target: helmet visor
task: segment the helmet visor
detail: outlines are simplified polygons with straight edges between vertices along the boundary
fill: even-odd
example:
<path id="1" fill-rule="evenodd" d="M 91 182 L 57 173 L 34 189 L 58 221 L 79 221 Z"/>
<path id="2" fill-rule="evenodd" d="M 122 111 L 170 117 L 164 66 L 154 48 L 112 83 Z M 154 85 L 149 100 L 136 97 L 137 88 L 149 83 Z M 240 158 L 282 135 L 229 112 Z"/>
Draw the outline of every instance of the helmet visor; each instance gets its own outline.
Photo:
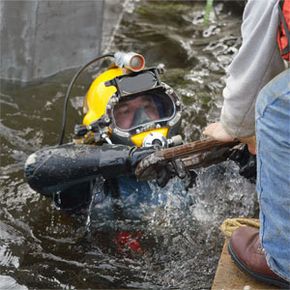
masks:
<path id="1" fill-rule="evenodd" d="M 123 130 L 130 130 L 144 125 L 152 122 L 156 122 L 171 118 L 174 114 L 175 110 L 175 106 L 173 101 L 165 92 L 161 91 L 157 92 L 145 92 L 128 97 L 124 97 L 114 106 L 113 111 L 113 117 L 116 127 Z"/>

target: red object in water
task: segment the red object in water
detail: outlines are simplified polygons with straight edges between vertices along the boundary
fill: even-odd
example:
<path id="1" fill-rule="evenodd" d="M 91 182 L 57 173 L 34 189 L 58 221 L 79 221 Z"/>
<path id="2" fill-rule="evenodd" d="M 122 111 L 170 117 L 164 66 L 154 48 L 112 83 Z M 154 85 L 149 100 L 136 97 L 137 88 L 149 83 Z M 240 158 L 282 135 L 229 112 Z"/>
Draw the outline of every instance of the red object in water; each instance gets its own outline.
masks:
<path id="1" fill-rule="evenodd" d="M 122 252 L 125 250 L 129 249 L 133 251 L 133 252 L 142 253 L 143 253 L 143 251 L 140 243 L 139 240 L 142 236 L 142 235 L 140 232 L 132 233 L 125 231 L 123 231 L 118 233 L 115 239 L 116 245 L 117 243 L 118 250 Z"/>

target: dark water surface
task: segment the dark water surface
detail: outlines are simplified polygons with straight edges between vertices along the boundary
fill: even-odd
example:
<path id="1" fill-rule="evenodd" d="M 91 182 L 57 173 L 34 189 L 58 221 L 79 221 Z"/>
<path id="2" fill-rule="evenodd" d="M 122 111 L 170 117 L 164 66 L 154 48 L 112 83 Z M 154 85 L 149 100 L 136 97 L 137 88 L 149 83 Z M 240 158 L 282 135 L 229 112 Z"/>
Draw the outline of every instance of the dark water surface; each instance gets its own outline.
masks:
<path id="1" fill-rule="evenodd" d="M 174 180 L 163 190 L 156 188 L 156 195 L 168 198 L 163 208 L 155 208 L 142 221 L 122 220 L 107 220 L 91 213 L 91 225 L 86 228 L 87 216 L 68 215 L 54 208 L 50 200 L 40 196 L 29 188 L 23 178 L 23 165 L 28 155 L 43 146 L 56 144 L 59 138 L 63 99 L 71 74 L 67 72 L 36 83 L 26 85 L 1 81 L 1 188 L 0 211 L 0 289 L 98 289 L 103 288 L 210 289 L 223 241 L 223 237 L 218 228 L 225 218 L 237 216 L 252 216 L 254 211 L 255 187 L 239 175 L 237 166 L 231 161 L 200 171 L 196 186 L 186 192 L 181 181 Z M 188 2 L 129 1 L 122 21 L 112 44 L 111 50 L 137 51 L 145 56 L 148 66 L 164 63 L 167 71 L 163 79 L 176 89 L 185 104 L 182 127 L 184 139 L 188 141 L 198 139 L 204 126 L 209 122 L 218 119 L 222 101 L 221 95 L 225 77 L 225 70 L 240 45 L 240 32 L 241 14 L 234 11 L 230 5 L 216 4 L 216 16 L 212 15 L 208 27 L 203 24 L 204 3 L 197 1 Z M 74 90 L 69 109 L 68 140 L 74 124 L 81 122 L 82 97 L 85 93 L 90 79 L 87 77 L 79 81 Z M 134 232 L 141 240 L 143 253 L 120 249 L 115 242 L 120 230 Z"/>

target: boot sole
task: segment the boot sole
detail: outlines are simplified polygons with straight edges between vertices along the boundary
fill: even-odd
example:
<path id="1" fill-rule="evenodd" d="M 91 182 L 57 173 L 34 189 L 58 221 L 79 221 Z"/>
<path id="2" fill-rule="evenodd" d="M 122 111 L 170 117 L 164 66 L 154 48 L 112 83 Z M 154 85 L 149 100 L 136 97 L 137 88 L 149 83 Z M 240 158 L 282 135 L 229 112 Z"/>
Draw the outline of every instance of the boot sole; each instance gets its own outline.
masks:
<path id="1" fill-rule="evenodd" d="M 273 278 L 270 278 L 266 276 L 259 274 L 248 269 L 246 265 L 240 260 L 234 252 L 231 246 L 230 242 L 229 241 L 228 247 L 228 251 L 236 265 L 244 272 L 256 279 L 256 280 L 261 281 L 265 283 L 274 285 L 280 287 L 281 287 L 284 289 L 290 289 L 290 284 L 286 282 L 280 281 Z"/>

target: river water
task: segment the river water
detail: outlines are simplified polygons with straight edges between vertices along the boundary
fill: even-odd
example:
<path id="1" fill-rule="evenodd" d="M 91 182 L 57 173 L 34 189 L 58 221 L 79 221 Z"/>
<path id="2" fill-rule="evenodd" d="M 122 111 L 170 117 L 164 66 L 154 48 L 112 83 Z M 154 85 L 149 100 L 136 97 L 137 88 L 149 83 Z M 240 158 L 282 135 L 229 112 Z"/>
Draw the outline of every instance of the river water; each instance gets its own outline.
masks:
<path id="1" fill-rule="evenodd" d="M 196 185 L 186 191 L 182 182 L 173 179 L 163 191 L 156 187 L 156 194 L 167 198 L 162 208 L 154 208 L 143 221 L 129 220 L 103 220 L 97 216 L 91 215 L 90 226 L 86 226 L 88 216 L 70 215 L 56 209 L 50 200 L 40 196 L 28 187 L 23 177 L 23 165 L 28 155 L 44 146 L 56 144 L 59 137 L 63 99 L 72 72 L 65 72 L 36 83 L 24 84 L 1 81 L 1 167 L 0 232 L 0 289 L 102 289 L 122 288 L 155 289 L 210 289 L 224 239 L 218 227 L 225 218 L 241 216 L 253 216 L 255 212 L 255 186 L 239 175 L 237 165 L 230 161 L 205 169 L 200 169 Z M 205 124 L 218 119 L 222 101 L 221 94 L 225 78 L 225 71 L 241 43 L 240 35 L 241 13 L 233 2 L 217 3 L 207 26 L 203 23 L 204 2 L 194 1 L 127 1 L 124 16 L 110 46 L 110 50 L 136 51 L 144 55 L 149 67 L 163 62 L 167 71 L 163 79 L 174 88 L 185 104 L 183 114 L 182 133 L 185 141 L 198 140 Z M 88 74 L 75 87 L 69 107 L 67 137 L 68 141 L 74 124 L 81 122 L 82 115 L 81 111 L 82 99 L 91 78 Z M 120 247 L 117 243 L 121 229 L 124 233 L 131 231 L 140 241 L 143 251 L 134 251 Z"/>

